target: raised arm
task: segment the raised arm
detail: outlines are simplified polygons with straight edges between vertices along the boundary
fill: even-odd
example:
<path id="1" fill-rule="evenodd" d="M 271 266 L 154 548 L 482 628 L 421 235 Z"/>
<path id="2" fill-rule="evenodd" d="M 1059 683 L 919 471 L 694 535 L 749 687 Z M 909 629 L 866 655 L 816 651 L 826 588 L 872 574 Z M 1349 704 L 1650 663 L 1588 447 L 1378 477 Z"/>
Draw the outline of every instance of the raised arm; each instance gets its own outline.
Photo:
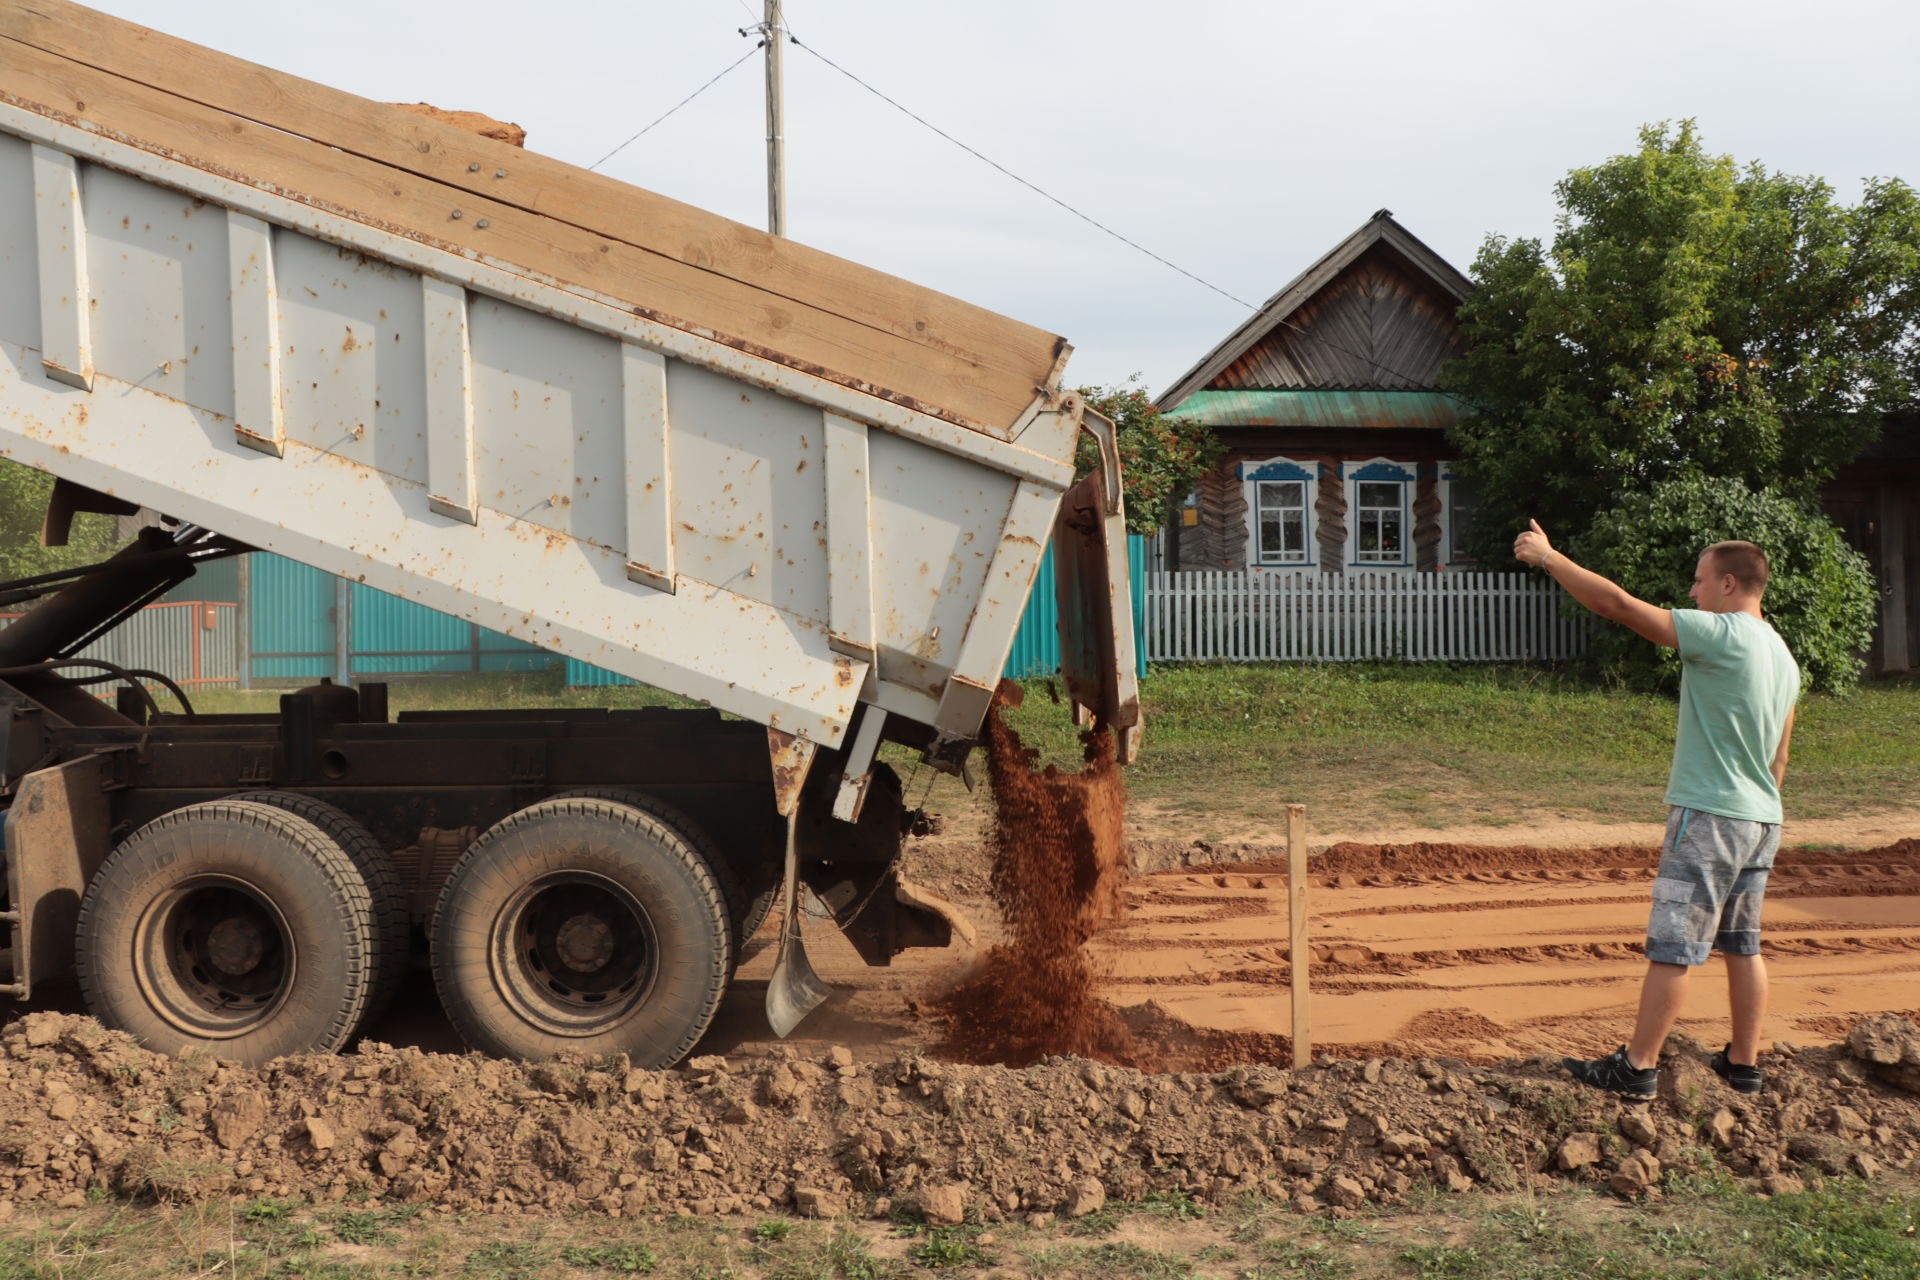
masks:
<path id="1" fill-rule="evenodd" d="M 1634 597 L 1609 579 L 1581 567 L 1553 548 L 1537 521 L 1529 520 L 1530 528 L 1515 539 L 1514 550 L 1515 558 L 1544 569 L 1583 606 L 1599 616 L 1620 623 L 1657 644 L 1677 649 L 1678 643 L 1672 612 Z"/>

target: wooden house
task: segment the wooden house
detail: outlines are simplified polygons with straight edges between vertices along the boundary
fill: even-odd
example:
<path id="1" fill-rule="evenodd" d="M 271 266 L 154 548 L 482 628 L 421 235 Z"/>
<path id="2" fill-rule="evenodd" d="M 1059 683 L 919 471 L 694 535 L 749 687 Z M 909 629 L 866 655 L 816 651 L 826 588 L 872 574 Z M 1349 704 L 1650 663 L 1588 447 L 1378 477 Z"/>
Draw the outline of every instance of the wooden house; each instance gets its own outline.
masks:
<path id="1" fill-rule="evenodd" d="M 1513 562 L 1475 566 L 1452 535 L 1472 505 L 1471 491 L 1453 475 L 1447 432 L 1465 408 L 1437 387 L 1439 369 L 1463 348 L 1456 313 L 1472 287 L 1466 277 L 1382 210 L 1271 298 L 1156 400 L 1163 412 L 1208 422 L 1228 451 L 1156 540 L 1160 566 L 1171 571 L 1410 572 L 1469 568 L 1513 570 Z M 1920 671 L 1920 415 L 1892 415 L 1882 436 L 1823 490 L 1824 507 L 1849 541 L 1873 566 L 1882 599 L 1869 661 L 1874 672 Z"/>
<path id="2" fill-rule="evenodd" d="M 1462 347 L 1455 311 L 1471 289 L 1468 279 L 1382 210 L 1279 292 L 1158 398 L 1164 412 L 1203 420 L 1213 427 L 1229 451 L 1161 536 L 1162 562 L 1167 569 L 1428 570 L 1464 564 L 1451 530 L 1471 498 L 1449 473 L 1446 432 L 1462 412 L 1457 401 L 1437 389 L 1437 371 Z"/>

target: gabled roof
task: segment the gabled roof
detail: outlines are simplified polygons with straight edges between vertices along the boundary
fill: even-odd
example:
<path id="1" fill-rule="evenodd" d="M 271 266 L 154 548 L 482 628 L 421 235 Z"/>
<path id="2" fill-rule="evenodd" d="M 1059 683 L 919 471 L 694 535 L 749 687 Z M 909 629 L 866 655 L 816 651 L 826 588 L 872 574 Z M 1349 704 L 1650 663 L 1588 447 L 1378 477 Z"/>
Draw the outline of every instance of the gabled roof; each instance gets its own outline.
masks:
<path id="1" fill-rule="evenodd" d="M 1465 301 L 1473 287 L 1467 278 L 1397 222 L 1389 210 L 1380 209 L 1368 221 L 1273 296 L 1262 307 L 1169 388 L 1155 401 L 1163 411 L 1171 412 L 1195 393 L 1204 389 L 1227 368 L 1288 321 L 1291 316 L 1375 246 L 1384 244 L 1392 249 L 1456 304 Z"/>

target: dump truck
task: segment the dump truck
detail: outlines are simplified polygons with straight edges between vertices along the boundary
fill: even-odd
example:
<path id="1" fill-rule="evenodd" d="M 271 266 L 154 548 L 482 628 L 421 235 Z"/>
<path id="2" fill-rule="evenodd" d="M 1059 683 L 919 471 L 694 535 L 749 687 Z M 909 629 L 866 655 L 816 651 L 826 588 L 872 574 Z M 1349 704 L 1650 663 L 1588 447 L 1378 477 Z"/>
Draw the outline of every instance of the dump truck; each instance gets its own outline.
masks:
<path id="1" fill-rule="evenodd" d="M 951 939 L 953 912 L 899 875 L 909 812 L 881 744 L 964 776 L 1046 547 L 1055 547 L 1065 685 L 1080 721 L 1104 724 L 1129 754 L 1140 732 L 1114 429 L 1061 384 L 1069 346 L 1053 334 L 510 144 L 230 57 L 60 0 L 0 0 L 0 455 L 55 475 L 46 536 L 57 543 L 78 511 L 164 513 L 108 561 L 0 585 L 0 601 L 37 603 L 0 636 L 0 802 L 5 804 L 0 996 L 22 1003 L 71 970 L 91 1012 L 156 1048 L 248 1062 L 343 1045 L 424 957 L 451 1023 L 490 1054 L 626 1053 L 636 1065 L 667 1066 L 688 1053 L 712 1020 L 749 936 L 778 929 L 767 1016 L 782 1036 L 827 995 L 803 947 L 804 917 L 837 926 L 869 964 Z M 275 713 L 201 714 L 163 676 L 73 656 L 211 558 L 265 549 L 675 693 L 692 709 L 390 712 L 384 684 L 320 685 L 284 693 Z M 1075 449 L 1085 436 L 1102 465 L 1075 482 Z"/>

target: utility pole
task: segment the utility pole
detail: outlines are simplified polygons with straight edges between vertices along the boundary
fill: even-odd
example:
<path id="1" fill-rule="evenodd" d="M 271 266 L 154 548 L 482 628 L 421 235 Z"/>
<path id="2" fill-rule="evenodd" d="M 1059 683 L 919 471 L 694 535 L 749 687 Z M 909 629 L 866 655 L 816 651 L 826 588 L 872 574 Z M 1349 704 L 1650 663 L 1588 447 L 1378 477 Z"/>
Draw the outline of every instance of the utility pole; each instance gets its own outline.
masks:
<path id="1" fill-rule="evenodd" d="M 765 18 L 763 27 L 766 44 L 767 173 L 768 179 L 768 230 L 775 236 L 786 236 L 786 206 L 784 178 L 783 93 L 783 45 L 785 32 L 782 23 L 781 0 L 765 0 Z"/>

